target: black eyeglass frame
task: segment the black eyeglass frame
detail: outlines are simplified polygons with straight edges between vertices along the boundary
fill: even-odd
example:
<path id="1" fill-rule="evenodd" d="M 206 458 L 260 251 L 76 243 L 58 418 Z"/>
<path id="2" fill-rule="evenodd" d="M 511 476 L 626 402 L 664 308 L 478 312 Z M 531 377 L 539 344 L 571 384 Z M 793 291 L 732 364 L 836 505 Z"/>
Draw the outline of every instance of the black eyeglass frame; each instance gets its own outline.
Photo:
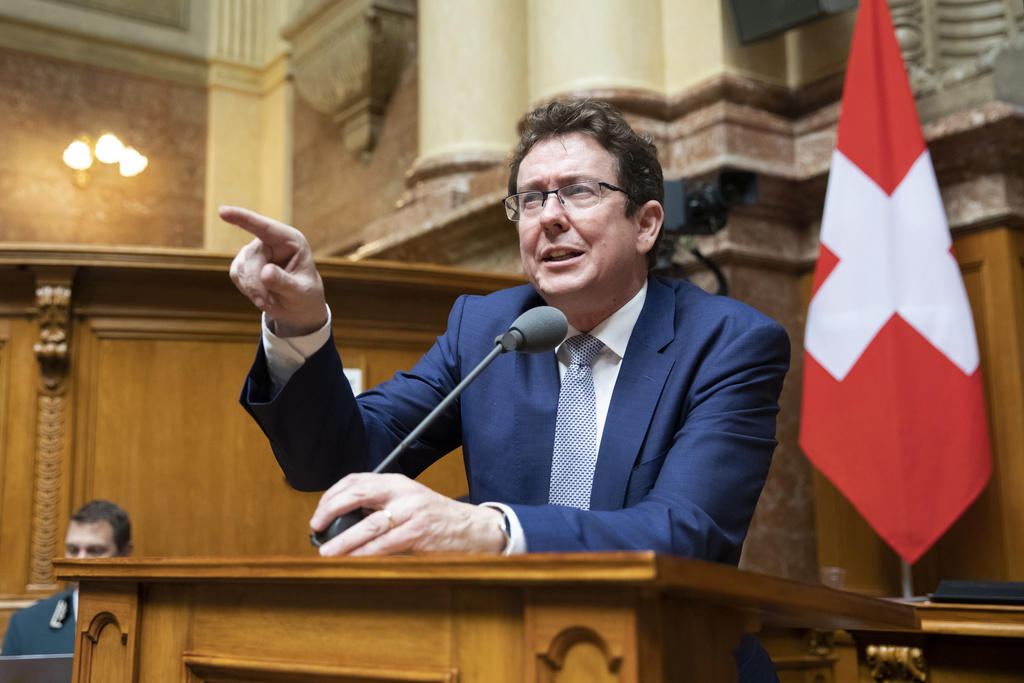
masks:
<path id="1" fill-rule="evenodd" d="M 588 181 L 584 180 L 575 182 L 549 191 L 532 190 L 508 195 L 503 199 L 502 203 L 506 210 L 506 215 L 509 220 L 513 222 L 521 221 L 521 217 L 513 218 L 513 214 L 519 215 L 519 209 L 509 205 L 509 200 L 524 195 L 537 193 L 541 195 L 541 209 L 542 211 L 547 201 L 548 195 L 554 194 L 562 206 L 566 206 L 566 203 L 559 194 L 563 190 L 567 188 L 586 183 L 595 182 L 601 187 L 614 191 L 623 193 L 631 201 L 639 206 L 641 203 L 634 199 L 628 192 L 623 189 L 603 181 Z"/>

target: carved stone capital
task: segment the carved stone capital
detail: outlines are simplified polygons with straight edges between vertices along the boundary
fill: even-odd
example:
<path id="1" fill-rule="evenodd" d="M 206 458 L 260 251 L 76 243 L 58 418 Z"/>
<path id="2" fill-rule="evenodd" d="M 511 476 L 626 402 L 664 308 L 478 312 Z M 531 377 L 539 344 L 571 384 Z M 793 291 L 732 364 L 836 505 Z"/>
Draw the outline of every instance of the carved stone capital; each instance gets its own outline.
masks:
<path id="1" fill-rule="evenodd" d="M 917 97 L 951 90 L 992 73 L 1000 56 L 1007 51 L 1021 48 L 1023 39 L 1021 18 L 1011 3 L 1000 0 L 888 0 L 894 25 L 914 93 Z"/>
<path id="2" fill-rule="evenodd" d="M 865 650 L 866 660 L 872 679 L 880 683 L 887 683 L 901 681 L 911 681 L 923 683 L 928 680 L 926 663 L 923 652 L 920 648 L 908 646 L 876 645 L 868 645 Z"/>
<path id="3" fill-rule="evenodd" d="M 410 45 L 415 36 L 415 0 L 320 0 L 314 3 L 294 22 L 283 30 L 282 35 L 293 44 L 291 67 L 297 89 L 313 108 L 332 117 L 342 130 L 346 144 L 353 152 L 368 152 L 375 144 L 384 110 L 411 55 Z"/>

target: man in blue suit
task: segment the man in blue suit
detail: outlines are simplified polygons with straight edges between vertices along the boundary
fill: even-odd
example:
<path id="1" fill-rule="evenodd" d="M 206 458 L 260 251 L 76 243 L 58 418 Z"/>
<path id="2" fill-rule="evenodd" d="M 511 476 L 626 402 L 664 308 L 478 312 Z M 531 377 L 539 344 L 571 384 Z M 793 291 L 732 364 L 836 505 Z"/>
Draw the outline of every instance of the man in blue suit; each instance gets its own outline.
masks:
<path id="1" fill-rule="evenodd" d="M 3 639 L 2 655 L 70 654 L 74 652 L 77 605 L 77 585 L 23 609 L 12 615 Z M 65 540 L 65 557 L 75 559 L 102 558 L 130 555 L 132 548 L 129 519 L 126 513 L 115 504 L 105 500 L 93 500 L 80 507 L 70 518 Z"/>
<path id="2" fill-rule="evenodd" d="M 414 368 L 355 398 L 348 386 L 330 334 L 330 314 L 308 244 L 298 230 L 242 209 L 222 206 L 221 216 L 256 235 L 231 264 L 234 283 L 264 312 L 264 339 L 240 399 L 268 436 L 289 482 L 301 490 L 326 490 L 311 520 L 312 529 L 322 530 L 336 515 L 361 508 L 376 511 L 320 548 L 324 555 L 438 551 L 501 552 L 645 549 L 736 564 L 773 452 L 778 397 L 790 355 L 787 337 L 779 325 L 737 301 L 709 295 L 690 284 L 648 275 L 663 216 L 663 177 L 653 142 L 635 133 L 614 109 L 599 102 L 557 102 L 528 114 L 512 163 L 505 209 L 518 230 L 523 267 L 530 284 L 482 297 L 462 297 L 454 304 L 445 332 Z M 570 324 L 568 339 L 554 353 L 502 355 L 403 456 L 393 474 L 360 474 L 382 460 L 494 345 L 494 341 L 523 310 L 545 303 L 563 311 Z M 560 390 L 571 364 L 571 339 L 582 332 L 597 340 L 588 405 L 591 436 L 569 445 L 568 465 L 558 454 L 566 439 L 561 423 Z M 472 502 L 458 502 L 435 493 L 411 479 L 436 459 L 462 445 Z"/>

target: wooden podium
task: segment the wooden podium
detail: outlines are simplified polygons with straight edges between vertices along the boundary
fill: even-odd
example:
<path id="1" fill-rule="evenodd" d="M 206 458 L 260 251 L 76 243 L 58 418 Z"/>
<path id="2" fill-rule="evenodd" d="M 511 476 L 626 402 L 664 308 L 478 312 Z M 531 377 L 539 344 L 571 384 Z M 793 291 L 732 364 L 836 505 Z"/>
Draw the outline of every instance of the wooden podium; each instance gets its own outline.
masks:
<path id="1" fill-rule="evenodd" d="M 881 630 L 918 628 L 918 620 L 912 607 L 709 563 L 646 553 L 588 554 L 541 554 L 512 557 L 444 556 L 341 559 L 305 558 L 151 558 L 53 562 L 60 579 L 81 582 L 74 678 L 77 683 L 241 681 L 515 683 L 549 681 L 735 681 L 733 650 L 742 634 L 769 624 L 830 629 Z"/>

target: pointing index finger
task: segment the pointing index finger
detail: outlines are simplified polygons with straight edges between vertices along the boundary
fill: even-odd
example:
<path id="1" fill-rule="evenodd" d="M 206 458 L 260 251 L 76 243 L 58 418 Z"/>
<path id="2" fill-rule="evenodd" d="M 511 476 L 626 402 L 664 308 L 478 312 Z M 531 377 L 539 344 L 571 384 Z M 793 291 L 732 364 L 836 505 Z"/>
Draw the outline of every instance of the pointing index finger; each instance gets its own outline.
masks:
<path id="1" fill-rule="evenodd" d="M 298 233 L 296 229 L 275 220 L 241 207 L 224 205 L 219 207 L 218 212 L 222 220 L 235 225 L 247 231 L 265 243 L 271 246 L 293 240 Z"/>

